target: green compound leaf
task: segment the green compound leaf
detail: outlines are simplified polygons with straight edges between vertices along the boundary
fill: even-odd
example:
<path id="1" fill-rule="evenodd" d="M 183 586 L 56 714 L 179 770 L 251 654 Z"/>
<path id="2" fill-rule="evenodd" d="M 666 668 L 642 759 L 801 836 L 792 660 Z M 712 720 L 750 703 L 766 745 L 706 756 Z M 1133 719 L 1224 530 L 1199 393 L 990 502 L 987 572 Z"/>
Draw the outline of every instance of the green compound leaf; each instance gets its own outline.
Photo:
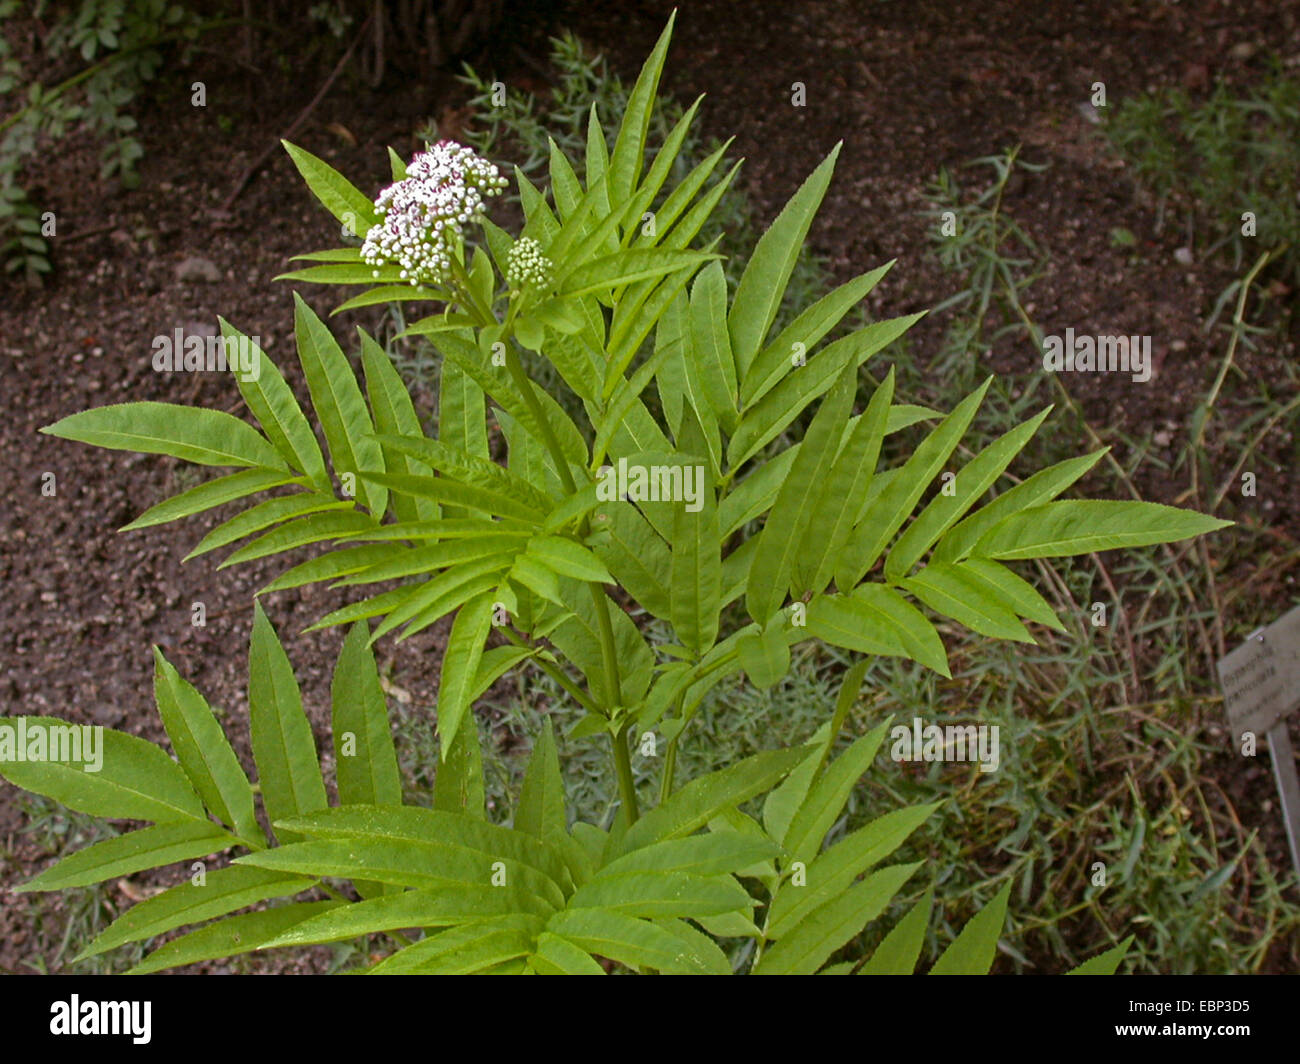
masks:
<path id="1" fill-rule="evenodd" d="M 1012 884 L 1009 879 L 991 901 L 966 923 L 963 929 L 934 964 L 928 974 L 987 975 L 995 958 L 997 944 L 1004 924 Z"/>
<path id="2" fill-rule="evenodd" d="M 342 804 L 400 805 L 402 800 L 401 781 L 385 700 L 373 654 L 368 645 L 369 627 L 363 622 L 357 622 L 349 633 L 336 664 L 331 687 L 332 721 L 339 799 Z"/>
<path id="3" fill-rule="evenodd" d="M 194 820 L 145 828 L 99 842 L 69 855 L 47 870 L 15 888 L 15 892 L 64 890 L 89 885 L 182 861 L 209 856 L 241 844 L 235 836 L 211 822 Z"/>
<path id="4" fill-rule="evenodd" d="M 318 417 L 327 442 L 334 471 L 337 475 L 381 472 L 385 469 L 381 447 L 372 437 L 375 431 L 356 377 L 347 358 L 328 328 L 295 292 L 295 330 L 300 360 Z M 387 503 L 387 491 L 381 486 L 364 481 L 353 490 L 375 519 L 383 516 Z"/>
<path id="5" fill-rule="evenodd" d="M 881 913 L 904 883 L 921 865 L 917 863 L 892 866 L 873 873 L 861 882 L 810 913 L 767 950 L 753 970 L 753 974 L 814 974 L 832 954 L 859 933 L 873 919 Z"/>
<path id="6" fill-rule="evenodd" d="M 327 800 L 311 728 L 303 709 L 300 691 L 289 660 L 260 604 L 256 604 L 249 658 L 249 705 L 251 740 L 264 804 L 272 823 L 327 807 Z"/>
<path id="7" fill-rule="evenodd" d="M 804 182 L 760 239 L 741 277 L 728 318 L 728 326 L 739 379 L 745 379 L 776 314 L 799 253 L 830 181 L 841 144 L 837 144 L 830 154 Z"/>
<path id="8" fill-rule="evenodd" d="M 209 810 L 245 840 L 246 844 L 255 847 L 263 844 L 263 832 L 256 819 L 252 787 L 211 708 L 198 690 L 183 679 L 155 647 L 155 699 L 163 723 L 185 773 Z"/>
<path id="9" fill-rule="evenodd" d="M 201 883 L 190 880 L 137 904 L 116 920 L 75 959 L 79 960 L 102 953 L 126 943 L 150 938 L 176 928 L 214 918 L 271 898 L 293 896 L 315 885 L 316 879 L 237 865 L 205 873 Z"/>
<path id="10" fill-rule="evenodd" d="M 285 461 L 270 443 L 248 424 L 224 412 L 173 404 L 148 401 L 105 406 L 74 414 L 41 429 L 42 433 L 106 448 L 166 455 L 197 464 L 213 466 L 258 466 L 277 470 L 287 468 Z"/>
<path id="11" fill-rule="evenodd" d="M 334 217 L 351 228 L 354 235 L 360 237 L 372 226 L 378 223 L 373 203 L 350 182 L 331 166 L 312 154 L 282 139 L 282 144 L 312 192 Z"/>
<path id="12" fill-rule="evenodd" d="M 75 725 L 52 716 L 0 717 L 0 775 L 14 785 L 55 800 L 72 809 L 95 816 L 163 823 L 198 821 L 208 824 L 207 814 L 184 771 L 161 748 L 142 739 L 113 729 Z"/>
<path id="13" fill-rule="evenodd" d="M 139 964 L 125 974 L 148 974 L 208 960 L 228 958 L 265 948 L 291 928 L 344 905 L 336 900 L 291 904 L 225 918 L 182 936 L 153 951 Z"/>
<path id="14" fill-rule="evenodd" d="M 442 662 L 437 704 L 438 724 L 443 761 L 447 759 L 448 753 L 465 716 L 469 709 L 473 685 L 484 648 L 484 643 L 491 628 L 494 609 L 494 596 L 489 592 L 477 596 L 462 606 L 454 621 Z"/>
<path id="15" fill-rule="evenodd" d="M 858 975 L 912 975 L 923 947 L 933 901 L 934 889 L 930 888 L 879 944 L 869 959 L 858 971 Z"/>
<path id="16" fill-rule="evenodd" d="M 1196 512 L 1150 502 L 1095 500 L 1066 500 L 1052 502 L 1013 514 L 989 530 L 975 545 L 973 553 L 983 557 L 1007 560 L 1065 556 L 1178 541 L 1227 527 L 1234 523 Z"/>

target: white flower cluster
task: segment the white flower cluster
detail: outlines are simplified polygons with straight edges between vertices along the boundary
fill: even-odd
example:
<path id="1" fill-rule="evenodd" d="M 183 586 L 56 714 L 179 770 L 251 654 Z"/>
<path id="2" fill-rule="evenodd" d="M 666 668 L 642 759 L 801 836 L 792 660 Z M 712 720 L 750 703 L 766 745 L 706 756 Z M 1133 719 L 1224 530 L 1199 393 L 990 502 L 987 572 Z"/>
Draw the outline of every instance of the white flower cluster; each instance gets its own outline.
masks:
<path id="1" fill-rule="evenodd" d="M 550 282 L 552 262 L 541 253 L 540 244 L 534 238 L 522 237 L 511 247 L 506 258 L 506 280 L 513 288 L 518 289 L 531 285 L 540 288 L 545 288 Z"/>
<path id="2" fill-rule="evenodd" d="M 469 148 L 450 140 L 441 140 L 425 152 L 418 153 L 407 168 L 405 178 L 383 190 L 374 205 L 381 220 L 367 232 L 361 251 L 362 260 L 373 267 L 392 262 L 401 266 L 401 278 L 413 284 L 443 284 L 449 275 L 451 250 L 465 224 L 483 219 L 484 197 L 499 195 L 507 183 L 496 167 Z"/>

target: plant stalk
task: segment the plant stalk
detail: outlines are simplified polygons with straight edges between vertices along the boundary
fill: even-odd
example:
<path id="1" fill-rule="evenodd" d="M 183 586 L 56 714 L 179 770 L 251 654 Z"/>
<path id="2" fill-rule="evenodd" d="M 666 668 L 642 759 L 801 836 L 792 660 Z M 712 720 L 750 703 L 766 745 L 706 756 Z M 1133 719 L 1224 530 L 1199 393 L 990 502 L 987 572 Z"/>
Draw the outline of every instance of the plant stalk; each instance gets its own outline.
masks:
<path id="1" fill-rule="evenodd" d="M 577 490 L 569 465 L 535 392 L 533 383 L 524 370 L 513 339 L 506 351 L 507 368 L 530 411 L 537 422 L 566 490 L 572 494 Z M 603 663 L 612 707 L 622 706 L 621 682 L 616 643 L 606 594 L 598 584 L 589 581 L 588 586 L 592 599 L 599 631 Z M 625 740 L 615 741 L 615 766 L 630 822 L 634 822 L 639 815 Z"/>
<path id="2" fill-rule="evenodd" d="M 660 790 L 660 803 L 664 802 L 671 795 L 674 775 L 677 749 L 676 742 L 676 736 L 669 742 L 665 755 Z"/>
<path id="3" fill-rule="evenodd" d="M 638 802 L 631 768 L 627 737 L 629 726 L 625 726 L 615 735 L 611 734 L 613 753 L 623 805 L 627 812 L 629 825 L 636 822 L 639 816 Z"/>
<path id="4" fill-rule="evenodd" d="M 603 715 L 594 700 L 578 686 L 563 670 L 539 657 L 532 662 L 552 679 L 589 713 Z M 520 647 L 538 648 L 538 644 L 522 637 L 507 627 L 498 629 L 511 644 Z"/>

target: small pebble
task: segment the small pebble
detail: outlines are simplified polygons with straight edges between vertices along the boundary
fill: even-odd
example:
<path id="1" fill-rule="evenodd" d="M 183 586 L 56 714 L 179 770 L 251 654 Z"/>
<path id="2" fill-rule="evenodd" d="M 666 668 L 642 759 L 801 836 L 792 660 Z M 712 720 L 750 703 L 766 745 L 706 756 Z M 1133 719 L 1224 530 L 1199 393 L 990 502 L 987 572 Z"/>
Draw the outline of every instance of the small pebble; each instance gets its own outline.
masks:
<path id="1" fill-rule="evenodd" d="M 221 275 L 216 265 L 210 260 L 200 257 L 190 257 L 185 259 L 176 266 L 175 273 L 176 279 L 181 282 L 218 283 L 221 279 Z"/>

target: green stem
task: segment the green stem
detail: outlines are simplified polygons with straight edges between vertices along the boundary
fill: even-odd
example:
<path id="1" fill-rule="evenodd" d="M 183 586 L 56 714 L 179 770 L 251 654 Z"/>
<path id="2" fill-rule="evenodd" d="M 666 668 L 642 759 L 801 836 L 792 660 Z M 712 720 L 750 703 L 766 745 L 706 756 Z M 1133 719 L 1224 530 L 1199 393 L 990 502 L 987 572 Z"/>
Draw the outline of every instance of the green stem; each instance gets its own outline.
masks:
<path id="1" fill-rule="evenodd" d="M 512 340 L 506 351 L 506 364 L 511 377 L 544 437 L 543 441 L 551 455 L 566 491 L 572 493 L 577 490 L 568 462 L 564 455 L 554 431 L 536 394 L 533 383 L 524 370 L 515 344 Z"/>
<path id="2" fill-rule="evenodd" d="M 612 706 L 622 706 L 621 681 L 617 657 L 617 649 L 606 595 L 601 586 L 589 581 L 588 586 L 596 613 L 607 683 Z"/>
<path id="3" fill-rule="evenodd" d="M 639 816 L 638 804 L 631 767 L 627 738 L 628 729 L 625 727 L 616 735 L 611 734 L 613 753 L 623 805 L 627 812 L 629 825 L 636 822 Z"/>
<path id="4" fill-rule="evenodd" d="M 534 663 L 548 676 L 559 685 L 585 709 L 590 713 L 605 716 L 595 702 L 574 683 L 562 670 L 541 658 L 537 658 Z M 536 648 L 537 644 L 520 636 L 508 628 L 500 628 L 507 641 L 518 647 Z"/>
<path id="5" fill-rule="evenodd" d="M 677 741 L 675 736 L 669 743 L 665 755 L 660 790 L 660 804 L 666 801 L 671 794 L 676 761 Z"/>
<path id="6" fill-rule="evenodd" d="M 534 388 L 534 384 L 524 370 L 513 341 L 506 352 L 507 367 L 517 387 L 540 429 L 566 490 L 572 494 L 577 490 L 570 468 Z M 588 582 L 599 632 L 602 656 L 611 708 L 622 705 L 621 677 L 618 664 L 617 649 L 607 596 L 600 584 Z M 624 788 L 624 799 L 633 822 L 637 816 L 635 794 Z M 615 757 L 622 787 L 624 769 L 626 766 L 630 785 L 630 767 L 618 763 L 618 744 L 616 743 Z M 584 518 L 583 531 L 588 526 Z M 626 749 L 622 753 L 626 760 Z"/>
<path id="7" fill-rule="evenodd" d="M 1233 328 L 1228 348 L 1210 392 L 1203 405 L 1204 411 L 1191 448 L 1195 452 L 1201 448 L 1210 416 L 1228 372 L 1233 364 L 1235 353 L 1242 328 L 1248 295 L 1256 277 L 1270 259 L 1289 245 L 1284 244 L 1281 248 L 1268 250 L 1260 256 L 1242 281 L 1233 320 Z M 1194 478 L 1197 466 L 1193 462 L 1192 469 Z"/>
<path id="8" fill-rule="evenodd" d="M 577 486 L 567 460 L 533 385 L 524 369 L 512 337 L 506 349 L 506 366 L 517 389 L 535 421 L 565 489 L 570 494 L 576 493 Z M 599 630 L 603 664 L 606 676 L 611 710 L 623 704 L 616 643 L 606 594 L 600 584 L 588 582 Z M 614 755 L 624 802 L 631 822 L 637 819 L 638 814 L 629 761 L 625 742 L 616 741 Z M 489 311 L 483 318 L 484 311 L 476 305 L 464 264 L 452 255 L 452 265 L 472 312 L 480 316 L 485 324 L 496 321 Z M 588 531 L 588 524 L 585 518 L 582 523 L 582 533 Z"/>
<path id="9" fill-rule="evenodd" d="M 602 655 L 609 695 L 612 707 L 620 707 L 623 702 L 616 646 L 607 597 L 603 589 L 597 583 L 588 583 L 594 606 L 600 635 Z M 624 804 L 628 812 L 629 824 L 635 822 L 639 815 L 635 790 L 632 779 L 626 740 L 626 726 L 614 741 L 614 760 Z"/>
<path id="10" fill-rule="evenodd" d="M 453 250 L 449 257 L 456 283 L 454 294 L 461 298 L 465 309 L 478 318 L 481 327 L 499 324 L 491 307 L 485 307 L 479 303 L 474 293 L 472 283 L 464 263 Z M 461 252 L 465 250 L 462 244 Z"/>
<path id="11" fill-rule="evenodd" d="M 677 741 L 685 727 L 684 721 L 682 727 L 669 742 L 665 756 L 660 788 L 660 804 L 666 801 L 672 792 L 675 770 L 677 747 Z M 683 688 L 674 701 L 676 718 L 681 718 L 686 688 Z"/>

